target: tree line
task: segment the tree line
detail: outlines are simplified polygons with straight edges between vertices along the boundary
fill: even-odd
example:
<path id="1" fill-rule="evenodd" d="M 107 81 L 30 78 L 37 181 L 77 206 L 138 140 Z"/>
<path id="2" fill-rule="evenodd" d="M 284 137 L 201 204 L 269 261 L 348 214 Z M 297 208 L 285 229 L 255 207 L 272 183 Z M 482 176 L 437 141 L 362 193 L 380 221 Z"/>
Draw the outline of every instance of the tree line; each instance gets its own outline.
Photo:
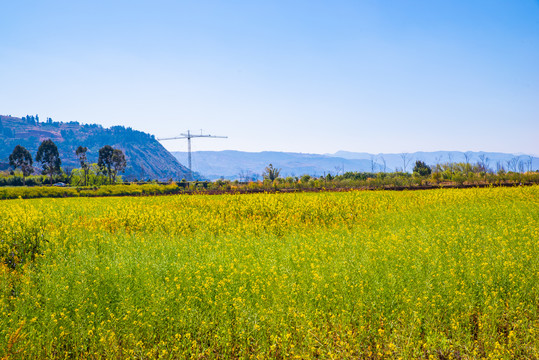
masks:
<path id="1" fill-rule="evenodd" d="M 281 177 L 281 169 L 269 164 L 262 174 L 263 181 L 236 181 L 229 184 L 237 186 L 249 184 L 252 186 L 280 188 L 324 188 L 375 187 L 391 186 L 404 187 L 430 186 L 440 184 L 469 185 L 512 183 L 518 184 L 523 183 L 539 183 L 539 171 L 531 171 L 531 162 L 528 171 L 518 171 L 515 165 L 507 172 L 502 166 L 495 172 L 489 169 L 484 160 L 475 164 L 468 162 L 453 162 L 429 166 L 424 161 L 416 160 L 412 173 L 399 170 L 392 172 L 346 172 L 339 174 L 328 173 L 321 176 L 313 176 L 306 174 L 299 177 L 295 176 Z M 224 186 L 226 181 L 221 181 Z"/>
<path id="2" fill-rule="evenodd" d="M 106 176 L 110 185 L 116 182 L 118 174 L 124 172 L 127 164 L 125 155 L 121 149 L 116 149 L 109 145 L 104 145 L 99 151 L 98 161 L 97 166 L 88 162 L 87 157 L 88 147 L 79 146 L 76 150 L 75 153 L 79 160 L 83 174 L 82 178 L 84 187 L 88 185 L 89 175 L 96 171 Z M 63 174 L 60 155 L 57 146 L 50 138 L 40 143 L 34 160 L 41 165 L 42 174 L 48 176 L 50 181 L 50 185 L 52 185 L 54 176 Z M 26 185 L 26 178 L 34 173 L 34 161 L 30 152 L 24 147 L 20 145 L 16 145 L 9 157 L 9 165 L 15 170 L 20 169 L 23 180 L 23 185 Z"/>

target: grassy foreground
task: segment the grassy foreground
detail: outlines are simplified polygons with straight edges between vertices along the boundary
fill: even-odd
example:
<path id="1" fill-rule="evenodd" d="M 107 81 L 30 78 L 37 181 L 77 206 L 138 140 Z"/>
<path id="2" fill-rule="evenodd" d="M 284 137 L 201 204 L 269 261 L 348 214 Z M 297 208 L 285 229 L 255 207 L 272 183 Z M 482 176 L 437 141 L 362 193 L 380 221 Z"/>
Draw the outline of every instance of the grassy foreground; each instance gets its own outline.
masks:
<path id="1" fill-rule="evenodd" d="M 164 358 L 436 358 L 538 358 L 539 352 L 539 186 L 515 188 L 455 189 L 414 192 L 370 192 L 144 197 L 5 200 L 0 203 L 0 292 L 0 358 Z M 12 255 L 23 244 L 33 244 L 42 253 L 34 258 Z"/>

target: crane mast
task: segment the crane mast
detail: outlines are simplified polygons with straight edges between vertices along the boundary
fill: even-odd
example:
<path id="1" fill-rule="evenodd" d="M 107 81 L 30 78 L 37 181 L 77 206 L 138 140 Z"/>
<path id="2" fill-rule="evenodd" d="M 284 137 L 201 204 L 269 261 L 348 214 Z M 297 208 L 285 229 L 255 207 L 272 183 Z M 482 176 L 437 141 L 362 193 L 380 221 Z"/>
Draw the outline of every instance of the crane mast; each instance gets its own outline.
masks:
<path id="1" fill-rule="evenodd" d="M 192 160 L 191 143 L 191 139 L 194 138 L 204 137 L 207 138 L 229 138 L 226 136 L 216 136 L 208 134 L 202 134 L 202 130 L 200 134 L 192 134 L 190 130 L 187 130 L 187 133 L 183 133 L 179 136 L 167 138 L 163 138 L 157 139 L 160 141 L 180 139 L 187 139 L 188 143 L 188 160 L 189 176 L 191 180 L 193 179 L 192 170 Z"/>

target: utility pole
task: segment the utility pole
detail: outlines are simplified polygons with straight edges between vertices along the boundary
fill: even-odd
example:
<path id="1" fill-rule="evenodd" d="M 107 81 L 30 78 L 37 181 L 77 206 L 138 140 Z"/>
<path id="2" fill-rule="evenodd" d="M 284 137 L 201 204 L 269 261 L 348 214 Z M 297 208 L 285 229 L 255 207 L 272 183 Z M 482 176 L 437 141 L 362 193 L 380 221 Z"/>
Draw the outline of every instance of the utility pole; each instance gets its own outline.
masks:
<path id="1" fill-rule="evenodd" d="M 190 180 L 193 180 L 192 169 L 192 164 L 191 143 L 191 139 L 194 138 L 204 137 L 207 138 L 229 138 L 226 136 L 215 136 L 207 134 L 202 134 L 202 130 L 200 134 L 192 134 L 189 129 L 188 131 L 187 129 L 187 133 L 183 133 L 176 137 L 157 139 L 160 141 L 168 140 L 183 139 L 187 139 L 188 143 L 188 162 L 189 174 Z"/>

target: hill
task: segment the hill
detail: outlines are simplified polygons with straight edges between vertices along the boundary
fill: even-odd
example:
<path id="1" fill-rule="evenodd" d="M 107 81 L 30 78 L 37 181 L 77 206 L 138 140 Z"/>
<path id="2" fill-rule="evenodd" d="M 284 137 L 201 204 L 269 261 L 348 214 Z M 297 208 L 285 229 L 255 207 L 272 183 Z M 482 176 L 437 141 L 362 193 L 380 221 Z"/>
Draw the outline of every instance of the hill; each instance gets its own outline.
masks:
<path id="1" fill-rule="evenodd" d="M 299 176 L 306 174 L 313 176 L 318 176 L 330 173 L 334 175 L 349 171 L 362 172 L 377 172 L 384 171 L 391 172 L 397 169 L 402 170 L 404 162 L 402 154 L 380 154 L 360 153 L 340 151 L 334 154 L 314 154 L 279 152 L 245 152 L 229 150 L 225 151 L 197 151 L 192 153 L 193 161 L 193 168 L 203 176 L 212 180 L 222 177 L 229 179 L 260 179 L 265 167 L 270 163 L 281 170 L 281 176 Z M 539 168 L 539 158 L 526 155 L 520 155 L 490 152 L 476 152 L 439 151 L 435 152 L 418 152 L 405 155 L 407 165 L 406 170 L 410 173 L 416 160 L 420 160 L 432 165 L 453 162 L 468 162 L 473 163 L 484 162 L 485 166 L 495 171 L 502 166 L 505 170 L 522 171 Z M 187 156 L 186 152 L 171 152 L 181 162 L 187 162 Z"/>
<path id="2" fill-rule="evenodd" d="M 78 146 L 88 146 L 88 160 L 92 163 L 97 162 L 99 149 L 105 145 L 110 145 L 125 152 L 127 163 L 127 167 L 123 177 L 128 180 L 137 179 L 154 179 L 165 180 L 170 178 L 179 179 L 187 177 L 188 170 L 157 141 L 154 136 L 143 132 L 120 126 L 115 126 L 107 128 L 94 124 L 81 124 L 77 122 L 61 123 L 48 118 L 46 122 L 40 122 L 37 116 L 26 116 L 22 118 L 0 115 L 0 168 L 7 168 L 8 158 L 16 145 L 21 145 L 28 149 L 34 157 L 41 142 L 46 139 L 52 139 L 58 147 L 64 170 L 80 167 L 75 151 Z"/>

